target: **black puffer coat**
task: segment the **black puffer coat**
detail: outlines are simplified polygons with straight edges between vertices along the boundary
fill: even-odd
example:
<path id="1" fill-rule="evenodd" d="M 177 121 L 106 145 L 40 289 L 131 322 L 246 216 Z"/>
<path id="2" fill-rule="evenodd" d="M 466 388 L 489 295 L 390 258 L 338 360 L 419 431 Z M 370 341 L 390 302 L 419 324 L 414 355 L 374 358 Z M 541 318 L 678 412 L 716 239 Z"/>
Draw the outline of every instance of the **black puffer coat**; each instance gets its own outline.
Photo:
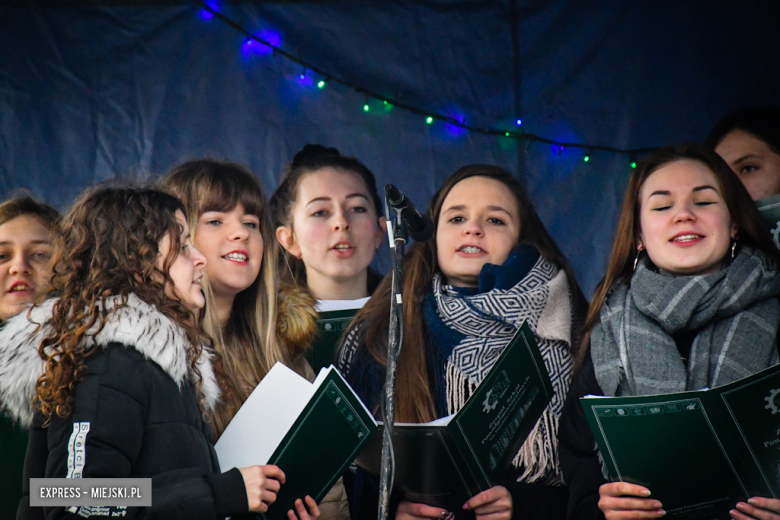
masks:
<path id="1" fill-rule="evenodd" d="M 211 428 L 204 419 L 192 381 L 197 379 L 188 369 L 187 341 L 180 328 L 154 308 L 131 295 L 128 306 L 115 311 L 106 326 L 93 340 L 100 348 L 86 360 L 87 374 L 76 386 L 71 414 L 65 418 L 54 416 L 46 429 L 42 428 L 40 418 L 32 415 L 29 405 L 34 388 L 33 374 L 41 374 L 42 368 L 36 349 L 44 331 L 37 331 L 24 313 L 10 320 L 0 333 L 0 402 L 26 426 L 31 426 L 25 469 L 25 490 L 31 477 L 63 478 L 152 477 L 153 506 L 146 508 L 79 508 L 75 510 L 30 508 L 26 497 L 20 505 L 17 518 L 75 518 L 120 515 L 125 518 L 208 519 L 239 515 L 248 509 L 244 482 L 238 469 L 221 474 L 211 441 Z M 202 379 L 203 400 L 207 407 L 215 405 L 219 393 L 208 353 L 204 353 L 198 366 Z M 44 321 L 51 311 L 51 301 L 33 312 L 32 321 Z M 77 448 L 76 437 L 81 437 L 83 447 Z"/>

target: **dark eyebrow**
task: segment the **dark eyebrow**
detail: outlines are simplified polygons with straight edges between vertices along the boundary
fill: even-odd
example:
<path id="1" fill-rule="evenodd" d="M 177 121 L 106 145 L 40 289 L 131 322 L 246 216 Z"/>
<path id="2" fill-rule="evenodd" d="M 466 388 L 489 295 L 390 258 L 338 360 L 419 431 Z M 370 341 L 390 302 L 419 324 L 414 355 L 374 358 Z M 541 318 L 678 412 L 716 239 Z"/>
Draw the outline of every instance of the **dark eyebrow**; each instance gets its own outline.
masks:
<path id="1" fill-rule="evenodd" d="M 486 208 L 490 211 L 498 211 L 503 212 L 509 216 L 511 217 L 512 216 L 510 212 L 504 208 L 500 206 L 497 206 L 491 205 Z"/>
<path id="2" fill-rule="evenodd" d="M 717 189 L 710 185 L 704 185 L 698 186 L 692 189 L 693 192 L 698 192 L 710 189 L 718 193 L 719 193 Z M 648 196 L 648 200 L 651 197 L 656 195 L 661 196 L 671 196 L 671 192 L 667 190 L 657 190 L 652 193 Z"/>
<path id="3" fill-rule="evenodd" d="M 733 161 L 734 165 L 745 161 L 751 159 L 763 159 L 763 157 L 759 155 L 755 154 L 747 154 L 745 155 L 740 157 Z"/>
<path id="4" fill-rule="evenodd" d="M 659 190 L 652 192 L 648 197 L 648 199 L 653 196 L 669 196 L 671 195 L 670 191 L 666 190 Z"/>
<path id="5" fill-rule="evenodd" d="M 315 202 L 328 202 L 332 200 L 331 197 L 319 197 L 313 199 L 306 204 L 307 206 Z M 368 202 L 368 197 L 363 194 L 359 193 L 348 194 L 345 198 L 348 199 L 359 197 L 364 199 Z"/>
<path id="6" fill-rule="evenodd" d="M 507 210 L 500 206 L 490 205 L 485 208 L 491 211 L 498 211 L 502 212 L 506 214 L 510 217 L 513 215 Z M 456 211 L 461 211 L 466 209 L 466 205 L 455 205 L 457 206 L 452 206 L 444 210 L 443 212 Z"/>

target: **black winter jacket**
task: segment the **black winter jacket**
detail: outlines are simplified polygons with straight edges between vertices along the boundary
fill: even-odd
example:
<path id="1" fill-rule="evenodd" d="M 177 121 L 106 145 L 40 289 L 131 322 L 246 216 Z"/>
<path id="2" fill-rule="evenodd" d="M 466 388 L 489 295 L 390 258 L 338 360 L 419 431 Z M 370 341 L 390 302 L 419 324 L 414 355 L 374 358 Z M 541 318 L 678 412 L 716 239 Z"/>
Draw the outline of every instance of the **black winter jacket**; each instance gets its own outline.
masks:
<path id="1" fill-rule="evenodd" d="M 204 420 L 192 382 L 197 377 L 189 372 L 186 350 L 188 343 L 180 328 L 154 308 L 131 295 L 128 306 L 115 311 L 104 329 L 93 340 L 100 348 L 86 360 L 86 375 L 76 386 L 71 414 L 65 418 L 53 416 L 48 428 L 42 428 L 42 417 L 33 417 L 28 405 L 34 388 L 29 381 L 12 385 L 6 379 L 15 372 L 42 373 L 41 361 L 37 354 L 41 331 L 36 334 L 25 313 L 11 319 L 0 333 L 0 400 L 7 409 L 31 429 L 25 466 L 25 492 L 29 494 L 29 477 L 62 478 L 151 477 L 153 504 L 150 508 L 79 508 L 75 510 L 30 508 L 27 495 L 20 504 L 16 518 L 76 518 L 104 516 L 116 513 L 126 518 L 209 519 L 238 515 L 248 510 L 244 482 L 237 468 L 222 474 L 211 442 L 211 427 Z M 199 362 L 205 406 L 213 406 L 219 393 L 207 351 Z M 51 301 L 33 312 L 33 322 L 50 314 Z M 83 437 L 83 447 L 78 449 L 72 441 L 78 435 Z M 9 393 L 14 387 L 20 395 Z M 18 408 L 26 399 L 27 407 Z"/>

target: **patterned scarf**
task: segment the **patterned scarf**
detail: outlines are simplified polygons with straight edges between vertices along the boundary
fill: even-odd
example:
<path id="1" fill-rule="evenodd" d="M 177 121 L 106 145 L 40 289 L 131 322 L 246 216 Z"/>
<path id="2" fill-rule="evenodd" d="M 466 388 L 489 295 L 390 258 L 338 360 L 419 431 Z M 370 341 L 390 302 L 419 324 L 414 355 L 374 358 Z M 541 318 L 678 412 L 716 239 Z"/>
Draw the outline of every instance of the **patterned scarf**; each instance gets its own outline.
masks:
<path id="1" fill-rule="evenodd" d="M 501 288 L 501 273 L 496 274 L 484 269 L 480 278 L 480 290 L 485 289 L 483 279 L 493 277 L 492 283 L 496 288 L 475 294 L 464 294 L 463 290 L 442 284 L 441 275 L 434 276 L 429 305 L 435 305 L 435 320 L 426 309 L 426 322 L 430 339 L 441 362 L 433 364 L 436 382 L 436 401 L 442 413 L 455 414 L 465 403 L 488 372 L 523 321 L 527 321 L 535 335 L 555 392 L 551 402 L 513 461 L 513 465 L 521 471 L 518 481 L 561 484 L 557 450 L 558 422 L 569 384 L 572 362 L 570 351 L 572 318 L 570 289 L 566 273 L 539 256 L 534 265 L 519 282 L 507 288 Z M 502 266 L 488 266 L 493 269 L 512 270 L 512 257 Z"/>
<path id="2" fill-rule="evenodd" d="M 744 247 L 731 264 L 716 273 L 696 276 L 677 276 L 653 270 L 651 262 L 645 256 L 640 262 L 629 284 L 621 284 L 610 293 L 601 310 L 599 322 L 591 333 L 591 351 L 597 379 L 606 396 L 664 394 L 720 386 L 752 374 L 778 362 L 776 341 L 780 311 L 777 296 L 780 292 L 780 277 L 761 252 Z M 687 368 L 671 335 L 679 331 L 696 331 Z"/>

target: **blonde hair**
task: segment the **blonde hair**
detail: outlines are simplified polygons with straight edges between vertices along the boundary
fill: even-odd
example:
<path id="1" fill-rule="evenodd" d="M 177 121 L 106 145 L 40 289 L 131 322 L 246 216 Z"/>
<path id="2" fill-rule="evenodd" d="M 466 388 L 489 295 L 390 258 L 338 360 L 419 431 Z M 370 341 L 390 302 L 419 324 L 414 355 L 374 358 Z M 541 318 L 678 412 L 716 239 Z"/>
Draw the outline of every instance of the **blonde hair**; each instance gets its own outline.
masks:
<path id="1" fill-rule="evenodd" d="M 263 256 L 259 275 L 253 284 L 235 297 L 227 323 L 223 329 L 217 316 L 211 283 L 204 284 L 206 309 L 202 324 L 205 331 L 214 339 L 215 347 L 221 357 L 225 374 L 232 388 L 223 398 L 224 406 L 219 407 L 215 413 L 214 423 L 219 436 L 245 400 L 274 364 L 279 361 L 291 367 L 295 357 L 279 333 L 277 320 L 279 283 L 276 246 L 268 215 L 266 197 L 258 180 L 247 168 L 236 163 L 206 159 L 187 162 L 173 168 L 162 181 L 162 188 L 181 199 L 184 203 L 193 240 L 195 236 L 199 217 L 206 211 L 230 211 L 241 203 L 246 213 L 258 217 L 263 243 Z M 208 283 L 208 275 L 204 273 L 204 277 Z"/>

